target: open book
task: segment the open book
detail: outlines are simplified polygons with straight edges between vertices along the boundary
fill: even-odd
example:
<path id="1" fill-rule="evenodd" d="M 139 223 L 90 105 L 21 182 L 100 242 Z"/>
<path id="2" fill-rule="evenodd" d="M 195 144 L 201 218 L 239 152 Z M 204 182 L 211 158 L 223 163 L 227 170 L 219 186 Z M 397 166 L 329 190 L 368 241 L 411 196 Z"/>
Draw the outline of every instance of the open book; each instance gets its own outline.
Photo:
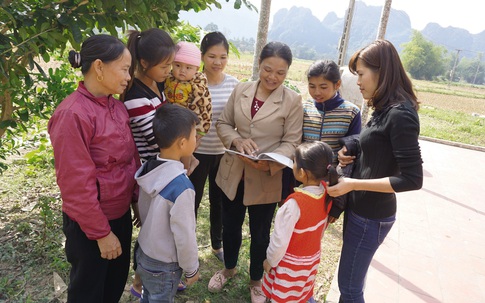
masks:
<path id="1" fill-rule="evenodd" d="M 256 156 L 246 154 L 238 152 L 238 151 L 228 149 L 224 149 L 225 152 L 242 156 L 257 161 L 261 160 L 265 160 L 277 162 L 286 166 L 290 168 L 293 168 L 293 161 L 289 158 L 283 155 L 276 153 L 268 152 L 270 153 L 262 153 Z"/>

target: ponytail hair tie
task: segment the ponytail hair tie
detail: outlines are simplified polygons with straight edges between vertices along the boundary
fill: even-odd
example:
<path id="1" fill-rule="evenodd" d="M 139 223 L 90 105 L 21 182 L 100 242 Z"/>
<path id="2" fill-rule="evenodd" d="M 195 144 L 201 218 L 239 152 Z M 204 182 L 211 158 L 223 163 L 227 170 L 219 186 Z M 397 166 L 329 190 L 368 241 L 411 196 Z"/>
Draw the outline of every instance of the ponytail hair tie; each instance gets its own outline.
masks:
<path id="1" fill-rule="evenodd" d="M 74 57 L 76 65 L 79 66 L 81 66 L 81 57 L 80 53 L 76 52 Z"/>
<path id="2" fill-rule="evenodd" d="M 139 34 L 135 37 L 138 39 L 142 38 L 141 37 L 141 35 Z"/>
<path id="3" fill-rule="evenodd" d="M 333 165 L 329 164 L 327 166 L 327 170 L 329 170 L 332 166 Z"/>

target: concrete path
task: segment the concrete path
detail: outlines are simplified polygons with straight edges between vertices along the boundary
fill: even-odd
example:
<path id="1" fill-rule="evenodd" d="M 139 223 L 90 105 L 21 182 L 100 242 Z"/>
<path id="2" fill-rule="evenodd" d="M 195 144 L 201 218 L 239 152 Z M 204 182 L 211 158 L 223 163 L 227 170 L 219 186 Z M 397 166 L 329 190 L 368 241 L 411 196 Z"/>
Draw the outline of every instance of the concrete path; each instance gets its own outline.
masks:
<path id="1" fill-rule="evenodd" d="M 377 252 L 369 270 L 366 281 L 365 298 L 367 303 L 424 303 L 485 303 L 485 152 L 467 149 L 421 140 L 420 144 L 424 163 L 424 184 L 422 190 L 398 194 L 398 205 L 397 220 L 388 236 Z M 335 277 L 326 302 L 338 303 L 339 292 Z"/>

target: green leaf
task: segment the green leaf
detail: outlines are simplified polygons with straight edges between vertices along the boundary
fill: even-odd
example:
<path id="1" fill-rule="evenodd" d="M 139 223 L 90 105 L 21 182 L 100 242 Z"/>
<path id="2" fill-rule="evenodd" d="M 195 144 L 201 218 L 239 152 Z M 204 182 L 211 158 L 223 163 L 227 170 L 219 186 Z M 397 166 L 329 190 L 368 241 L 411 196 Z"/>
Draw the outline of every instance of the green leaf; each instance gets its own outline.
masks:
<path id="1" fill-rule="evenodd" d="M 44 52 L 42 53 L 41 54 L 41 55 L 43 59 L 45 62 L 49 62 L 50 60 L 50 56 L 48 52 Z"/>
<path id="2" fill-rule="evenodd" d="M 50 24 L 46 22 L 47 23 L 42 23 L 40 30 L 42 32 L 43 32 L 50 28 Z"/>
<path id="3" fill-rule="evenodd" d="M 18 111 L 19 118 L 23 121 L 26 122 L 29 120 L 29 113 L 27 109 L 26 109 L 22 111 Z"/>
<path id="4" fill-rule="evenodd" d="M 33 57 L 30 56 L 27 58 L 28 60 L 29 69 L 32 70 L 34 67 L 34 61 Z"/>
<path id="5" fill-rule="evenodd" d="M 34 64 L 44 78 L 47 78 L 47 76 L 45 72 L 41 66 L 35 61 L 34 62 L 33 60 Z"/>
<path id="6" fill-rule="evenodd" d="M 26 87 L 32 87 L 34 85 L 34 81 L 33 83 L 31 76 L 28 74 L 26 75 L 25 76 L 25 83 Z"/>
<path id="7" fill-rule="evenodd" d="M 72 22 L 70 28 L 74 42 L 78 43 L 78 44 L 82 43 L 83 37 L 80 29 L 76 23 L 74 22 Z"/>
<path id="8" fill-rule="evenodd" d="M 2 50 L 10 48 L 10 41 L 9 37 L 4 35 L 0 33 L 0 50 Z"/>
<path id="9" fill-rule="evenodd" d="M 0 121 L 0 129 L 5 129 L 9 127 L 14 128 L 18 127 L 17 126 L 17 123 L 13 120 L 7 120 L 3 121 Z"/>
<path id="10" fill-rule="evenodd" d="M 16 73 L 12 70 L 9 74 L 9 82 L 13 87 L 22 85 Z"/>
<path id="11" fill-rule="evenodd" d="M 60 15 L 58 19 L 57 17 L 57 21 L 64 26 L 68 26 L 69 24 L 70 19 L 69 15 L 68 15 L 64 13 Z"/>
<path id="12" fill-rule="evenodd" d="M 97 17 L 97 24 L 98 22 L 97 26 L 98 28 L 102 28 L 106 27 L 106 26 L 108 23 L 105 17 L 101 15 Z"/>
<path id="13" fill-rule="evenodd" d="M 19 34 L 22 40 L 26 40 L 28 36 L 27 32 L 25 27 L 21 27 L 23 28 L 19 28 L 18 31 Z"/>

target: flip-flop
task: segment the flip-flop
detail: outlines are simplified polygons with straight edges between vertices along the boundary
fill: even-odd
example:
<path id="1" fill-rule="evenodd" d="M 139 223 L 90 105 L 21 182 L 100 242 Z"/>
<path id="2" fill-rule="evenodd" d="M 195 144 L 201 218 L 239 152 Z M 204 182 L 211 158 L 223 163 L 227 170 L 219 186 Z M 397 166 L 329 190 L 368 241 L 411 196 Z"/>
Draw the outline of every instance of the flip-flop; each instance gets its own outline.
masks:
<path id="1" fill-rule="evenodd" d="M 316 303 L 315 299 L 312 297 L 314 296 L 310 297 L 308 301 L 306 302 L 309 303 Z"/>
<path id="2" fill-rule="evenodd" d="M 212 249 L 212 252 L 215 257 L 220 261 L 223 263 L 224 263 L 224 253 L 222 249 L 218 250 L 216 250 Z"/>
<path id="3" fill-rule="evenodd" d="M 141 299 L 141 293 L 140 293 L 133 288 L 133 285 L 130 289 L 130 293 L 134 296 Z"/>
<path id="4" fill-rule="evenodd" d="M 186 282 L 184 282 L 181 280 L 178 285 L 177 291 L 184 291 L 187 287 L 185 283 Z"/>

